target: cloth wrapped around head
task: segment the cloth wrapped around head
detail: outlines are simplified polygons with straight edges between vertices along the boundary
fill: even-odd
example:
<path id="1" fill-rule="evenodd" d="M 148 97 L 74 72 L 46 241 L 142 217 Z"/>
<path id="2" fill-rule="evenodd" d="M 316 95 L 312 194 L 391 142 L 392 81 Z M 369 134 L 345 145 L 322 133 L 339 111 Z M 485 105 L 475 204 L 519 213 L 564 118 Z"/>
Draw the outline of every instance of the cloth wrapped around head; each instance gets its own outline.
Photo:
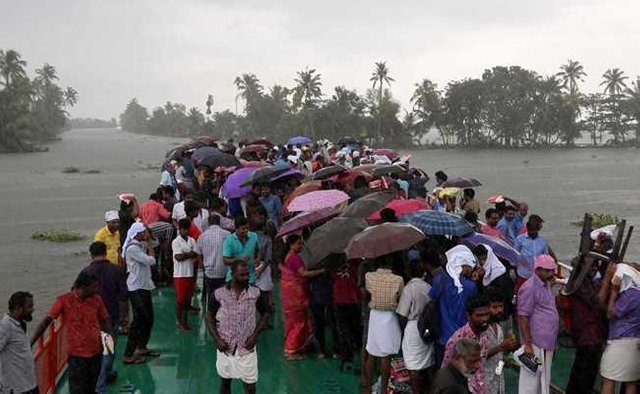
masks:
<path id="1" fill-rule="evenodd" d="M 112 210 L 111 211 L 107 211 L 105 214 L 105 221 L 107 222 L 117 220 L 119 220 L 119 215 L 118 211 Z"/>
<path id="2" fill-rule="evenodd" d="M 471 250 L 466 245 L 458 245 L 446 252 L 447 262 L 446 271 L 453 280 L 455 286 L 460 294 L 463 290 L 463 286 L 460 280 L 460 276 L 462 272 L 462 267 L 466 265 L 472 268 L 476 267 L 476 259 Z"/>
<path id="3" fill-rule="evenodd" d="M 534 259 L 534 270 L 538 268 L 555 270 L 557 267 L 557 265 L 555 261 L 552 256 L 545 254 L 541 254 L 543 255 L 536 256 Z"/>
<path id="4" fill-rule="evenodd" d="M 490 246 L 486 244 L 482 244 L 487 251 L 487 257 L 486 261 L 483 266 L 485 273 L 483 279 L 483 284 L 486 288 L 491 282 L 505 273 L 506 273 L 506 267 L 502 263 L 497 257 Z"/>
<path id="5" fill-rule="evenodd" d="M 632 288 L 639 289 L 640 291 L 640 272 L 633 267 L 627 264 L 619 263 L 616 268 L 616 271 L 613 277 L 617 277 L 621 278 L 620 289 L 621 293 Z"/>
<path id="6" fill-rule="evenodd" d="M 129 229 L 125 240 L 123 245 L 121 254 L 124 259 L 125 255 L 127 249 L 131 243 L 132 240 L 139 234 L 148 230 L 142 222 L 134 222 Z"/>

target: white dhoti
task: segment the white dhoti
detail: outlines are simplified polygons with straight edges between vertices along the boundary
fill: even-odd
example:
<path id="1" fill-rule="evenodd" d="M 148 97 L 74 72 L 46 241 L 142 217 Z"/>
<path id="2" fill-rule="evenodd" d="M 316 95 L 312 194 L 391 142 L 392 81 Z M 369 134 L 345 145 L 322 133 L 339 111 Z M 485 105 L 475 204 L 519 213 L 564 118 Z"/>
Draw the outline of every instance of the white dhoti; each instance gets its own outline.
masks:
<path id="1" fill-rule="evenodd" d="M 550 350 L 545 350 L 533 345 L 534 355 L 543 363 L 538 367 L 538 371 L 534 373 L 524 367 L 520 368 L 518 387 L 518 394 L 550 394 L 551 374 L 551 368 L 554 351 Z"/>
<path id="2" fill-rule="evenodd" d="M 401 332 L 395 311 L 386 311 L 371 309 L 369 318 L 368 335 L 366 346 L 367 352 L 373 356 L 378 357 L 384 357 L 398 353 L 401 345 Z"/>
<path id="3" fill-rule="evenodd" d="M 434 349 L 433 344 L 425 344 L 418 333 L 417 320 L 409 320 L 404 330 L 404 336 L 402 340 L 402 351 L 405 367 L 409 370 L 417 371 L 426 369 L 435 363 L 433 353 Z"/>
<path id="4" fill-rule="evenodd" d="M 620 338 L 608 341 L 601 360 L 600 371 L 601 375 L 608 379 L 621 382 L 633 382 L 640 379 L 640 338 Z"/>
<path id="5" fill-rule="evenodd" d="M 258 379 L 258 359 L 256 350 L 243 356 L 235 355 L 228 355 L 217 350 L 216 368 L 219 376 L 223 379 L 239 379 L 248 384 L 256 383 Z"/>

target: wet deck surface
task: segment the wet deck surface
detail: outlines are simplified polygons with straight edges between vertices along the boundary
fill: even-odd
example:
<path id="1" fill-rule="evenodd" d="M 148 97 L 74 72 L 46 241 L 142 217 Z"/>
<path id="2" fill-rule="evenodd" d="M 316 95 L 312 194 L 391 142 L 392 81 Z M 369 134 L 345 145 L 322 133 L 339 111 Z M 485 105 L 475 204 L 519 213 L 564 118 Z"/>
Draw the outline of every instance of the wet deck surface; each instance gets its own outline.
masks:
<path id="1" fill-rule="evenodd" d="M 120 361 L 126 338 L 121 335 L 115 367 L 119 375 L 117 382 L 109 387 L 109 393 L 118 393 L 125 384 L 130 383 L 143 394 L 152 393 L 219 393 L 219 379 L 215 370 L 215 349 L 213 341 L 207 332 L 201 314 L 190 316 L 191 331 L 187 333 L 178 333 L 175 326 L 174 293 L 172 289 L 166 288 L 154 291 L 153 298 L 155 321 L 149 346 L 161 352 L 161 356 L 141 365 L 122 365 Z M 257 388 L 258 393 L 311 394 L 359 393 L 359 377 L 352 372 L 343 372 L 339 371 L 340 361 L 331 359 L 317 359 L 314 355 L 303 361 L 285 361 L 283 355 L 283 331 L 282 312 L 279 306 L 279 295 L 275 293 L 276 311 L 273 330 L 267 330 L 262 333 L 258 343 L 259 367 L 259 377 Z M 573 350 L 560 348 L 555 354 L 552 374 L 554 384 L 565 388 L 573 360 Z M 517 371 L 505 369 L 507 393 L 517 393 Z M 232 393 L 243 393 L 241 382 L 234 382 Z M 65 394 L 68 390 L 64 381 L 59 391 Z"/>

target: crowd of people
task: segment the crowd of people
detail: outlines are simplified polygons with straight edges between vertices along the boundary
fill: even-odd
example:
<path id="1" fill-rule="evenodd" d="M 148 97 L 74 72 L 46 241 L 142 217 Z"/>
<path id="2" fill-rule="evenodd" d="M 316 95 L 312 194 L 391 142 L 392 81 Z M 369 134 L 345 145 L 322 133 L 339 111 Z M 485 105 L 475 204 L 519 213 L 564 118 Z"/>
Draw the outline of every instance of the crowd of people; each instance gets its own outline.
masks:
<path id="1" fill-rule="evenodd" d="M 435 172 L 436 187 L 429 193 L 426 186 L 430 178 L 424 171 L 411 167 L 410 158 L 388 149 L 370 149 L 354 139 L 314 142 L 302 139 L 278 147 L 265 140 L 241 143 L 208 141 L 197 146 L 174 150 L 166 159 L 158 187 L 143 204 L 131 193 L 118 194 L 120 209 L 107 211 L 89 249 L 92 262 L 79 272 L 71 291 L 59 296 L 28 342 L 25 323 L 31 320 L 33 297 L 27 292 L 16 292 L 9 301 L 9 312 L 0 322 L 0 392 L 37 393 L 31 346 L 56 318 L 63 317 L 67 326 L 69 388 L 72 393 L 102 393 L 118 377 L 113 368 L 115 350 L 121 347 L 123 364 L 140 364 L 161 354 L 148 346 L 154 327 L 153 290 L 157 287 L 174 286 L 176 331 L 183 334 L 191 330 L 192 313 L 204 308 L 204 322 L 216 346 L 216 368 L 222 393 L 230 393 L 232 379 L 242 380 L 246 393 L 255 392 L 259 369 L 256 347 L 260 333 L 273 328 L 274 313 L 283 314 L 284 357 L 288 362 L 313 357 L 339 359 L 342 373 L 360 373 L 361 392 L 465 393 L 484 394 L 505 393 L 504 367 L 519 366 L 518 393 L 549 393 L 553 375 L 553 357 L 561 325 L 572 338 L 576 353 L 567 393 L 592 393 L 600 375 L 602 393 L 614 393 L 621 382 L 625 393 L 636 393 L 640 376 L 640 272 L 637 264 L 618 261 L 611 251 L 612 233 L 595 230 L 589 252 L 574 258 L 570 289 L 554 281 L 560 272 L 554 252 L 542 233 L 544 219 L 530 213 L 527 203 L 494 195 L 480 222 L 481 205 L 472 186 L 454 189 L 446 172 Z M 465 235 L 428 234 L 409 247 L 366 259 L 352 259 L 344 253 L 327 253 L 319 265 L 312 261 L 305 245 L 320 227 L 340 218 L 350 206 L 374 204 L 359 217 L 368 227 L 405 221 L 404 213 L 389 207 L 398 200 L 413 200 L 415 211 L 435 211 L 458 216 L 471 231 Z M 349 198 L 334 206 L 307 211 L 289 209 L 292 201 L 308 192 L 339 190 Z M 231 179 L 240 168 L 253 168 L 239 188 L 231 193 Z M 205 144 L 218 161 L 208 165 L 194 153 Z M 318 217 L 288 231 L 291 222 L 315 213 Z M 483 242 L 468 244 L 466 236 L 483 233 Z M 570 308 L 559 308 L 559 296 L 569 301 Z M 391 196 L 377 206 L 372 196 Z M 273 286 L 279 286 L 280 303 L 274 297 Z M 499 248 L 513 252 L 514 258 L 508 258 Z"/>

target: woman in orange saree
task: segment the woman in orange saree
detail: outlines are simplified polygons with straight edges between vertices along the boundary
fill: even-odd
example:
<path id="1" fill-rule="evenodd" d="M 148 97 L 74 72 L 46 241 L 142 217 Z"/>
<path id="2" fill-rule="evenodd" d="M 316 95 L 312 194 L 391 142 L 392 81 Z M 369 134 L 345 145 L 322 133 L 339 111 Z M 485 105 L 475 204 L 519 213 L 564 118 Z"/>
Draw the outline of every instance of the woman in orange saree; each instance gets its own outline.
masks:
<path id="1" fill-rule="evenodd" d="M 315 270 L 307 270 L 302 259 L 299 254 L 303 247 L 302 238 L 296 234 L 292 234 L 287 239 L 288 250 L 283 264 L 280 265 L 281 275 L 281 299 L 284 315 L 285 340 L 284 344 L 285 358 L 289 360 L 303 359 L 305 350 L 314 342 L 313 329 L 313 323 L 309 309 L 310 296 L 307 279 L 323 273 L 325 269 Z"/>

